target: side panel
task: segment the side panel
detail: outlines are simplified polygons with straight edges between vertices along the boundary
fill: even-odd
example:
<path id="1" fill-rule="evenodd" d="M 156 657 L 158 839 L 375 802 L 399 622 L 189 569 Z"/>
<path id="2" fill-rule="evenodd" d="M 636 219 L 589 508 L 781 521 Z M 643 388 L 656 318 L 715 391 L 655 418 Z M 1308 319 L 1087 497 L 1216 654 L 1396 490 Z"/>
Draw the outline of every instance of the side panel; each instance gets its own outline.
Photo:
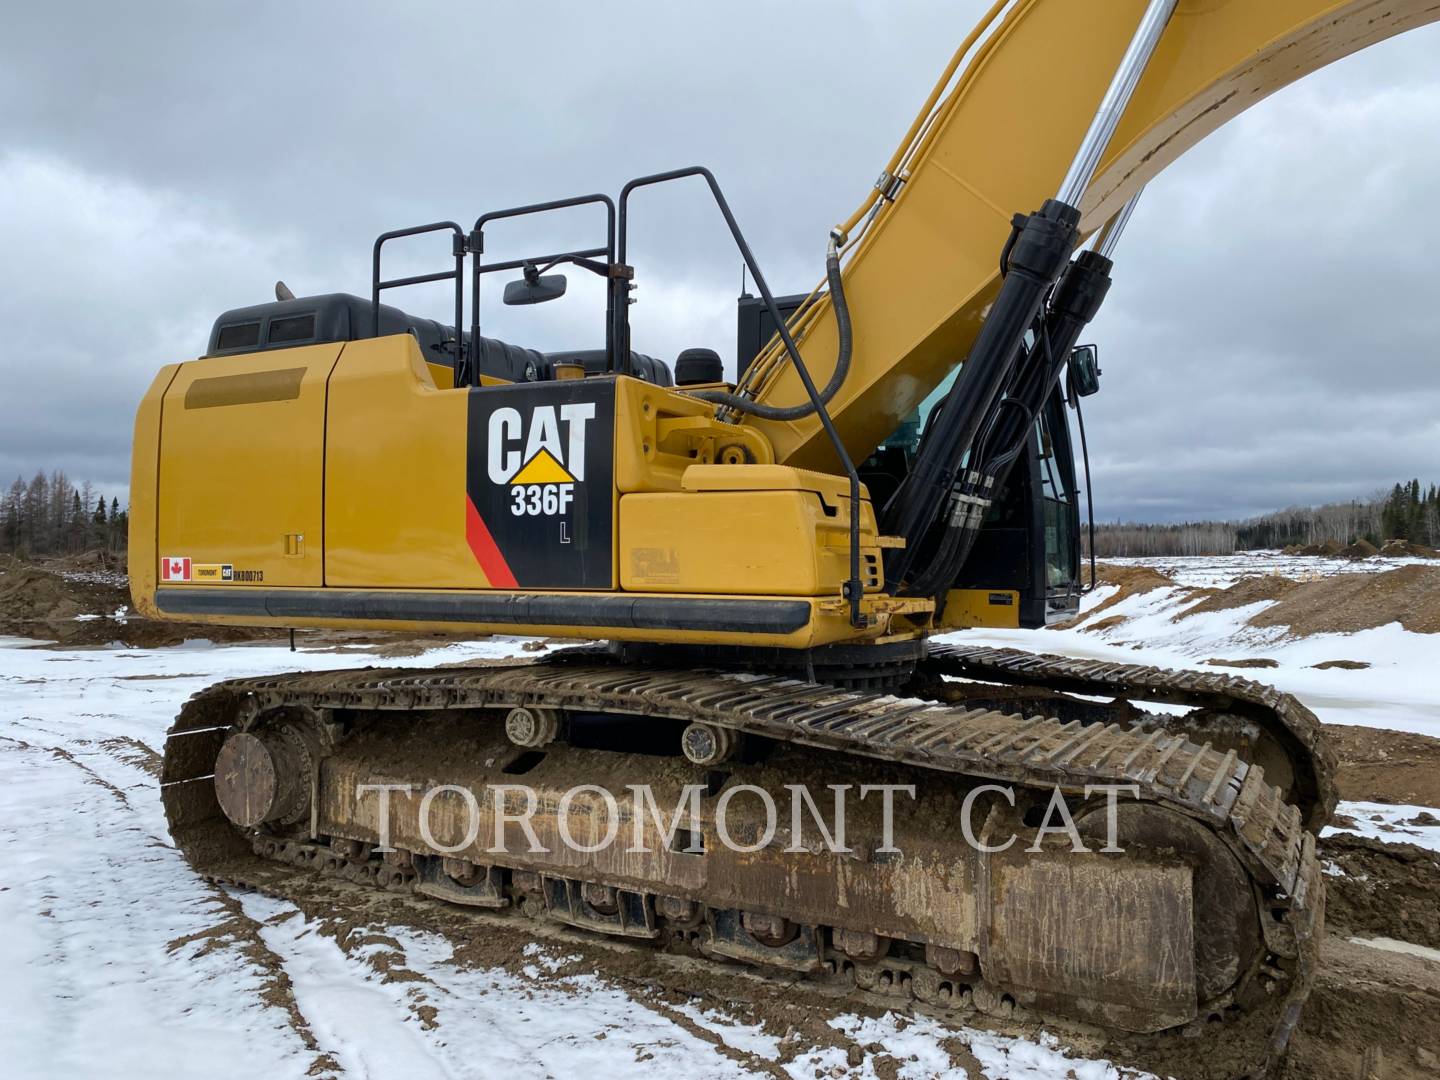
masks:
<path id="1" fill-rule="evenodd" d="M 838 596 L 849 573 L 849 506 L 841 501 L 828 514 L 819 492 L 804 489 L 764 490 L 762 475 L 747 484 L 746 474 L 761 474 L 780 467 L 739 465 L 711 467 L 733 473 L 738 490 L 706 490 L 622 495 L 620 505 L 620 576 L 625 590 L 729 595 L 739 587 L 761 594 L 779 596 Z M 880 556 L 871 507 L 863 503 L 861 526 L 861 573 L 868 592 L 880 588 Z M 713 472 L 703 482 L 718 482 Z M 694 466 L 692 472 L 705 470 L 707 466 Z"/>
<path id="2" fill-rule="evenodd" d="M 437 389 L 431 377 L 436 365 L 427 365 L 410 335 L 391 336 L 348 343 L 330 379 L 326 447 L 326 584 L 331 587 L 484 589 L 492 585 L 467 546 L 465 496 L 467 391 Z"/>
<path id="3" fill-rule="evenodd" d="M 166 393 L 162 409 L 157 530 L 161 586 L 174 584 L 317 586 L 323 583 L 322 509 L 326 382 L 343 346 L 325 344 L 182 364 Z"/>
<path id="4" fill-rule="evenodd" d="M 471 389 L 468 403 L 467 535 L 475 557 L 492 585 L 511 588 L 608 589 L 615 588 L 614 537 L 616 491 L 614 479 L 615 383 L 607 378 Z"/>
<path id="5" fill-rule="evenodd" d="M 831 573 L 842 559 L 825 560 L 816 535 L 825 520 L 815 493 L 796 491 L 752 491 L 744 492 L 685 492 L 623 495 L 621 502 L 621 584 L 625 590 L 724 594 L 743 582 L 743 588 L 764 594 L 806 596 L 837 593 L 844 576 Z"/>

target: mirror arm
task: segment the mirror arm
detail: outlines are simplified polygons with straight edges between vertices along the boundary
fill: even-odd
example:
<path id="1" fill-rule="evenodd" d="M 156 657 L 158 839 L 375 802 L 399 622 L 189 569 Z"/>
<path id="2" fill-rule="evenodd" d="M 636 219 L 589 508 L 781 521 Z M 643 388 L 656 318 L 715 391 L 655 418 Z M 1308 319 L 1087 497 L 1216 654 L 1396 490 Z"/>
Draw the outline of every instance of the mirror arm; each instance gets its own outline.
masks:
<path id="1" fill-rule="evenodd" d="M 533 264 L 527 264 L 524 271 L 527 281 L 531 280 L 532 272 L 536 277 L 563 263 L 569 263 L 603 277 L 609 277 L 610 265 L 580 256 L 572 255 L 563 255 L 553 259 L 543 266 L 535 268 Z"/>

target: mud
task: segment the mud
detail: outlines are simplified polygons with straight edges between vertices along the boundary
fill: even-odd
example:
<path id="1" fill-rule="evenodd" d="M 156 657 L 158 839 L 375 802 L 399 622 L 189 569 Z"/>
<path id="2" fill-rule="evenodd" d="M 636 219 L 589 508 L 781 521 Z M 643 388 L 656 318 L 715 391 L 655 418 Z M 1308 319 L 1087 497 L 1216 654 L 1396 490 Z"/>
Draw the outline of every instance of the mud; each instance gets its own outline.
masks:
<path id="1" fill-rule="evenodd" d="M 1414 734 L 1347 725 L 1324 725 L 1325 734 L 1341 761 L 1337 784 L 1342 799 L 1440 807 L 1440 739 Z M 1435 901 L 1440 906 L 1440 892 Z"/>
<path id="2" fill-rule="evenodd" d="M 1320 849 L 1326 872 L 1327 928 L 1343 936 L 1385 937 L 1440 950 L 1440 854 L 1409 844 L 1394 844 L 1363 837 L 1340 835 L 1321 840 Z"/>
<path id="3" fill-rule="evenodd" d="M 1370 948 L 1333 933 L 1325 942 L 1318 984 L 1309 999 L 1280 1075 L 1281 1080 L 1433 1080 L 1440 1072 L 1440 1029 L 1434 1021 L 1440 1013 L 1440 963 Z"/>

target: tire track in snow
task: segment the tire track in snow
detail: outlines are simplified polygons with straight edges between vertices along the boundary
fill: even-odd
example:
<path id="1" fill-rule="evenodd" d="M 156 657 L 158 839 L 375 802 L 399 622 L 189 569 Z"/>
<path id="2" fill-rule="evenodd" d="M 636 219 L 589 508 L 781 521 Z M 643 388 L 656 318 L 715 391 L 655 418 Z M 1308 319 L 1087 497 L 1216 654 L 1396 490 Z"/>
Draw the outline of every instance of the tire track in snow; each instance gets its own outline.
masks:
<path id="1" fill-rule="evenodd" d="M 265 944 L 281 957 L 301 1010 L 320 1043 L 347 1076 L 378 1080 L 416 1076 L 467 1077 L 479 1074 L 523 1078 L 595 1074 L 666 1078 L 681 1074 L 697 1077 L 787 1076 L 761 1057 L 725 1043 L 723 1035 L 671 1010 L 638 999 L 592 971 L 575 972 L 578 955 L 555 959 L 535 942 L 520 948 L 513 965 L 474 967 L 458 962 L 450 939 L 438 933 L 392 924 L 382 928 L 356 924 L 316 903 L 287 901 L 238 891 L 236 896 L 251 918 L 260 923 Z"/>
<path id="2" fill-rule="evenodd" d="M 7 978 L 0 990 L 0 1053 L 12 1075 L 84 1075 L 103 1067 L 108 1076 L 150 1077 L 158 1060 L 176 1075 L 250 1076 L 257 1067 L 272 1075 L 301 1077 L 325 1062 L 310 1051 L 311 1039 L 287 1006 L 279 958 L 268 958 L 253 923 L 229 899 L 194 876 L 165 838 L 158 793 L 140 763 L 126 763 L 80 738 L 67 745 L 44 745 L 0 734 L 0 846 L 0 922 L 7 930 L 0 952 Z M 132 800 L 135 789 L 146 789 L 154 798 Z"/>

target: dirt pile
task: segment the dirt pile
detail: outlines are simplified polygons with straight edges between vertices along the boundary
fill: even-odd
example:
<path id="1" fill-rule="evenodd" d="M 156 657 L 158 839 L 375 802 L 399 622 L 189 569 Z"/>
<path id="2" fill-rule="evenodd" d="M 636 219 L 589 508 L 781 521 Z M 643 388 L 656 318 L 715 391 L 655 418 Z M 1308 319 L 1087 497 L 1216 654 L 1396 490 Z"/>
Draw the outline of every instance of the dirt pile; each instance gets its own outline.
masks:
<path id="1" fill-rule="evenodd" d="M 1274 574 L 1244 578 L 1225 589 L 1197 589 L 1194 595 L 1203 598 L 1197 603 L 1179 612 L 1172 622 L 1194 615 L 1228 610 L 1259 602 L 1279 600 L 1300 586 L 1299 582 Z"/>
<path id="2" fill-rule="evenodd" d="M 1254 627 L 1286 626 L 1292 634 L 1304 636 L 1319 633 L 1349 633 L 1398 622 L 1408 631 L 1440 634 L 1440 568 L 1410 565 L 1378 573 L 1334 575 L 1303 582 L 1275 575 L 1247 577 L 1224 589 L 1194 590 L 1199 601 L 1175 614 L 1174 622 L 1196 615 L 1233 609 L 1266 600 L 1273 603 L 1247 620 Z M 1343 661 L 1331 661 L 1326 666 L 1348 666 Z"/>
<path id="3" fill-rule="evenodd" d="M 1345 549 L 1345 545 L 1334 539 L 1320 543 L 1305 545 L 1290 545 L 1282 548 L 1282 554 L 1289 556 L 1322 557 L 1339 557 Z"/>
<path id="4" fill-rule="evenodd" d="M 1361 538 L 1342 549 L 1339 553 L 1341 557 L 1354 560 L 1368 558 L 1379 554 L 1379 549 L 1365 539 Z"/>
<path id="5" fill-rule="evenodd" d="M 1120 603 L 1132 596 L 1145 593 L 1158 588 L 1175 587 L 1175 581 L 1163 573 L 1146 566 L 1121 566 L 1102 562 L 1097 564 L 1096 581 L 1097 587 L 1113 586 L 1117 591 L 1081 617 L 1053 625 L 1055 629 L 1069 629 Z M 1097 629 L 1098 625 L 1092 623 L 1086 629 Z"/>
<path id="6" fill-rule="evenodd" d="M 1440 551 L 1418 544 L 1399 539 L 1393 539 L 1386 542 L 1379 550 L 1379 554 L 1388 557 L 1416 557 L 1434 559 L 1440 559 Z"/>
<path id="7" fill-rule="evenodd" d="M 200 638 L 221 642 L 282 638 L 285 631 L 155 622 L 133 614 L 127 579 L 113 564 L 113 558 L 98 554 L 32 564 L 8 557 L 0 558 L 0 635 L 54 641 L 66 646 L 108 645 L 116 642 L 132 647 L 153 648 Z"/>
<path id="8" fill-rule="evenodd" d="M 1347 545 L 1342 545 L 1339 541 L 1333 540 L 1307 545 L 1288 545 L 1281 550 L 1281 554 L 1289 556 L 1361 559 L 1377 556 L 1397 558 L 1404 557 L 1414 557 L 1440 559 L 1440 551 L 1418 544 L 1399 539 L 1388 540 L 1379 548 L 1364 538 L 1359 538 Z"/>
<path id="9" fill-rule="evenodd" d="M 1326 738 L 1337 754 L 1340 765 L 1336 780 L 1341 799 L 1440 807 L 1440 739 L 1417 734 L 1349 725 L 1325 725 Z"/>
<path id="10" fill-rule="evenodd" d="M 1342 574 L 1297 584 L 1279 594 L 1276 603 L 1249 619 L 1249 624 L 1256 627 L 1285 626 L 1294 634 L 1349 633 L 1398 622 L 1409 632 L 1440 633 L 1440 568 L 1412 565 L 1374 574 Z"/>

